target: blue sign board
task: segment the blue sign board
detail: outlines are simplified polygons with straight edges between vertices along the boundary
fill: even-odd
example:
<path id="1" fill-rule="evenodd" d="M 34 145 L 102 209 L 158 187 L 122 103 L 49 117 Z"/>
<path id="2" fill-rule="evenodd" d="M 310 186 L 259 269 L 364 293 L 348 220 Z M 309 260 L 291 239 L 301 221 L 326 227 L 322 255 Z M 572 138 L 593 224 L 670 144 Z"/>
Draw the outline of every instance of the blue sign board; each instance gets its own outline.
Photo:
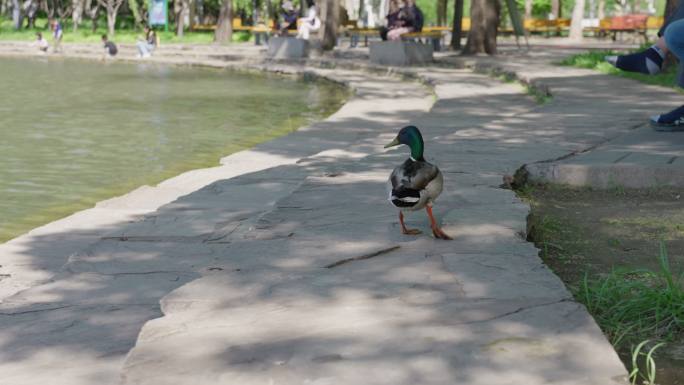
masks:
<path id="1" fill-rule="evenodd" d="M 149 26 L 162 25 L 168 28 L 168 16 L 167 18 L 168 10 L 168 5 L 167 0 L 150 0 L 149 15 Z"/>

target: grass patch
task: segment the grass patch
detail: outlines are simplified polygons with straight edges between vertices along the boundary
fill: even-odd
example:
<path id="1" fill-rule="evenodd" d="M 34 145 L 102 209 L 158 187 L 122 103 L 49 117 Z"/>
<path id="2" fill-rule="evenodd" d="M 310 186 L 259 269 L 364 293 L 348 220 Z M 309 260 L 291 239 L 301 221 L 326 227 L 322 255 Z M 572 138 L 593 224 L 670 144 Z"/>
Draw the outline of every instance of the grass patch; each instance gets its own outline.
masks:
<path id="1" fill-rule="evenodd" d="M 51 38 L 51 32 L 48 27 L 47 19 L 43 18 L 36 19 L 35 28 L 15 30 L 12 26 L 12 21 L 7 18 L 0 17 L 0 41 L 34 41 L 36 38 L 35 33 L 42 32 L 49 42 Z M 102 20 L 99 24 L 98 28 L 94 33 L 91 29 L 91 23 L 88 21 L 84 22 L 76 32 L 73 32 L 69 22 L 65 22 L 63 26 L 64 31 L 63 38 L 63 42 L 68 43 L 101 43 L 101 35 L 107 34 L 106 21 Z M 213 43 L 214 35 L 213 31 L 185 31 L 183 37 L 179 37 L 172 31 L 156 30 L 162 44 L 169 43 L 204 44 L 208 44 Z M 131 44 L 136 42 L 143 34 L 142 30 L 132 28 L 117 28 L 113 40 L 117 43 Z M 243 42 L 252 39 L 251 34 L 247 32 L 242 31 L 233 33 L 233 42 Z"/>
<path id="2" fill-rule="evenodd" d="M 671 269 L 665 246 L 661 242 L 659 258 L 660 271 L 653 271 L 644 269 L 632 270 L 615 270 L 605 277 L 591 278 L 586 275 L 579 287 L 574 290 L 577 300 L 583 303 L 596 320 L 613 345 L 619 348 L 647 339 L 659 341 L 672 341 L 684 331 L 684 293 L 681 274 L 675 274 Z"/>
<path id="3" fill-rule="evenodd" d="M 648 75 L 622 71 L 605 62 L 604 57 L 610 55 L 624 54 L 624 52 L 619 52 L 608 50 L 602 50 L 598 51 L 593 51 L 574 55 L 565 59 L 559 63 L 561 65 L 592 69 L 608 74 L 636 80 L 644 83 L 674 88 L 676 83 L 677 70 L 675 66 L 670 66 L 660 73 L 656 75 Z"/>
<path id="4" fill-rule="evenodd" d="M 552 100 L 552 96 L 548 93 L 536 87 L 526 83 L 522 84 L 525 89 L 527 94 L 534 98 L 535 102 L 538 104 L 544 104 L 549 102 Z"/>

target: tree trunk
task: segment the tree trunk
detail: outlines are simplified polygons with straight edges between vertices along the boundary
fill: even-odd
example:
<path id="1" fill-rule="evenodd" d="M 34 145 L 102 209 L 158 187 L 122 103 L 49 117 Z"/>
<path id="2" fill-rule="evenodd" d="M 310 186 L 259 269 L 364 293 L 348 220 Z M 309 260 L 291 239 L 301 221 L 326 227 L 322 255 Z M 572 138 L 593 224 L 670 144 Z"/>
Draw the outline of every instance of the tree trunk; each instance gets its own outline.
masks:
<path id="1" fill-rule="evenodd" d="M 447 25 L 447 0 L 438 0 L 436 9 L 437 11 L 437 23 L 440 27 L 441 26 Z"/>
<path id="2" fill-rule="evenodd" d="M 569 38 L 575 40 L 582 40 L 583 36 L 582 23 L 584 16 L 585 0 L 575 0 L 572 17 L 570 29 Z"/>
<path id="3" fill-rule="evenodd" d="M 451 48 L 456 50 L 461 48 L 462 24 L 463 13 L 464 9 L 464 0 L 454 0 L 454 16 L 452 25 L 452 29 Z"/>
<path id="4" fill-rule="evenodd" d="M 191 31 L 195 29 L 193 28 L 196 23 L 197 15 L 197 5 L 195 0 L 189 0 L 188 4 L 189 6 L 189 11 L 188 9 L 189 17 L 189 28 Z"/>
<path id="5" fill-rule="evenodd" d="M 531 0 L 525 0 L 524 4 L 524 8 L 525 12 L 524 17 L 526 19 L 531 19 L 532 17 L 532 13 L 533 1 Z"/>
<path id="6" fill-rule="evenodd" d="M 112 39 L 115 33 L 115 29 L 117 13 L 117 9 L 113 7 L 108 7 L 107 10 L 107 16 L 108 36 Z"/>
<path id="7" fill-rule="evenodd" d="M 91 27 L 92 33 L 96 33 L 98 26 L 98 22 L 100 11 L 100 7 L 99 3 L 95 2 L 97 3 L 95 5 L 91 7 L 91 1 L 93 0 L 86 0 L 86 11 L 88 15 L 91 20 Z"/>
<path id="8" fill-rule="evenodd" d="M 232 0 L 222 0 L 222 3 L 214 39 L 216 42 L 223 43 L 227 43 L 232 41 Z"/>
<path id="9" fill-rule="evenodd" d="M 136 28 L 143 25 L 142 20 L 142 18 L 140 10 L 140 6 L 137 0 L 128 0 L 127 3 L 128 7 L 132 14 L 133 15 L 136 26 Z"/>
<path id="10" fill-rule="evenodd" d="M 83 8 L 84 1 L 82 0 L 72 0 L 72 14 L 73 32 L 76 32 L 82 20 Z"/>
<path id="11" fill-rule="evenodd" d="M 321 48 L 326 51 L 333 50 L 337 42 L 337 34 L 339 27 L 339 0 L 319 0 L 319 16 L 321 19 L 321 27 L 319 31 L 319 36 L 321 40 Z"/>
<path id="12" fill-rule="evenodd" d="M 605 18 L 605 0 L 598 0 L 597 18 L 600 20 Z"/>
<path id="13" fill-rule="evenodd" d="M 17 30 L 21 29 L 23 23 L 23 19 L 21 9 L 20 1 L 18 0 L 12 0 L 12 20 L 13 28 Z"/>
<path id="14" fill-rule="evenodd" d="M 664 17 L 666 21 L 675 11 L 681 0 L 667 0 L 664 12 Z"/>
<path id="15" fill-rule="evenodd" d="M 175 0 L 174 3 L 175 18 L 176 26 L 176 33 L 178 37 L 183 37 L 184 33 L 185 19 L 186 13 L 187 15 L 188 5 L 187 0 Z"/>
<path id="16" fill-rule="evenodd" d="M 561 18 L 561 0 L 551 0 L 551 14 L 553 15 L 554 19 L 558 19 Z"/>
<path id="17" fill-rule="evenodd" d="M 492 55 L 497 54 L 497 31 L 499 22 L 500 10 L 500 4 L 498 0 L 472 0 L 470 13 L 471 17 L 471 25 L 466 44 L 462 52 L 464 54 L 473 54 L 484 53 Z"/>

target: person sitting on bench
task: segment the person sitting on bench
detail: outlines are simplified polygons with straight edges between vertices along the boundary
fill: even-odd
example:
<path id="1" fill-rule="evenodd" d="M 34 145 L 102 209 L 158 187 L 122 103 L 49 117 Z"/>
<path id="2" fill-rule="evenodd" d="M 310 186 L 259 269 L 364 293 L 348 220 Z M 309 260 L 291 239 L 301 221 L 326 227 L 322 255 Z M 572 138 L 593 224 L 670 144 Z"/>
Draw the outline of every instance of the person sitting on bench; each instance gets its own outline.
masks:
<path id="1" fill-rule="evenodd" d="M 319 30 L 321 26 L 321 22 L 317 14 L 317 8 L 313 0 L 308 0 L 308 7 L 307 16 L 300 19 L 300 24 L 298 30 L 297 38 L 308 40 L 311 32 L 315 32 Z"/>
<path id="2" fill-rule="evenodd" d="M 388 32 L 394 29 L 401 27 L 400 20 L 400 13 L 402 8 L 400 5 L 399 0 L 390 0 L 389 5 L 389 10 L 386 19 L 387 21 L 386 26 L 380 28 L 380 35 L 382 40 L 385 41 L 388 39 Z"/>
<path id="3" fill-rule="evenodd" d="M 387 36 L 389 40 L 400 40 L 402 35 L 414 32 L 419 32 L 422 30 L 424 19 L 422 12 L 416 5 L 414 0 L 407 0 L 405 7 L 400 12 L 399 18 L 401 26 L 390 31 L 389 31 Z"/>
<path id="4" fill-rule="evenodd" d="M 297 30 L 297 21 L 298 15 L 294 8 L 292 1 L 288 0 L 285 0 L 282 5 L 281 22 L 279 23 L 278 30 L 279 34 L 283 35 L 287 35 L 290 30 Z"/>

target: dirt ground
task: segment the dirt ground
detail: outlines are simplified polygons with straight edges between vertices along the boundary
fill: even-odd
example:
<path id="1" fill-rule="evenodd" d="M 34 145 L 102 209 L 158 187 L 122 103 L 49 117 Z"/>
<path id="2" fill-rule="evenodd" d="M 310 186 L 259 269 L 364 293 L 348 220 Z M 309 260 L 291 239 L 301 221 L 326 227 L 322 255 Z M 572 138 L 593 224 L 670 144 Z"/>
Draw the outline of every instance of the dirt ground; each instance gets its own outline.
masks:
<path id="1" fill-rule="evenodd" d="M 673 272 L 684 272 L 684 191 L 671 189 L 633 190 L 615 189 L 607 191 L 594 191 L 587 189 L 572 189 L 547 186 L 536 186 L 521 189 L 518 194 L 532 204 L 532 212 L 528 220 L 528 238 L 536 243 L 541 250 L 540 254 L 543 259 L 569 287 L 576 287 L 587 272 L 590 278 L 611 272 L 614 268 L 645 268 L 653 270 L 659 270 L 658 256 L 660 241 L 665 243 Z M 684 336 L 680 336 L 679 341 L 668 343 L 655 358 L 658 368 L 657 383 L 661 385 L 684 385 Z M 631 366 L 629 348 L 619 352 L 627 367 Z"/>

